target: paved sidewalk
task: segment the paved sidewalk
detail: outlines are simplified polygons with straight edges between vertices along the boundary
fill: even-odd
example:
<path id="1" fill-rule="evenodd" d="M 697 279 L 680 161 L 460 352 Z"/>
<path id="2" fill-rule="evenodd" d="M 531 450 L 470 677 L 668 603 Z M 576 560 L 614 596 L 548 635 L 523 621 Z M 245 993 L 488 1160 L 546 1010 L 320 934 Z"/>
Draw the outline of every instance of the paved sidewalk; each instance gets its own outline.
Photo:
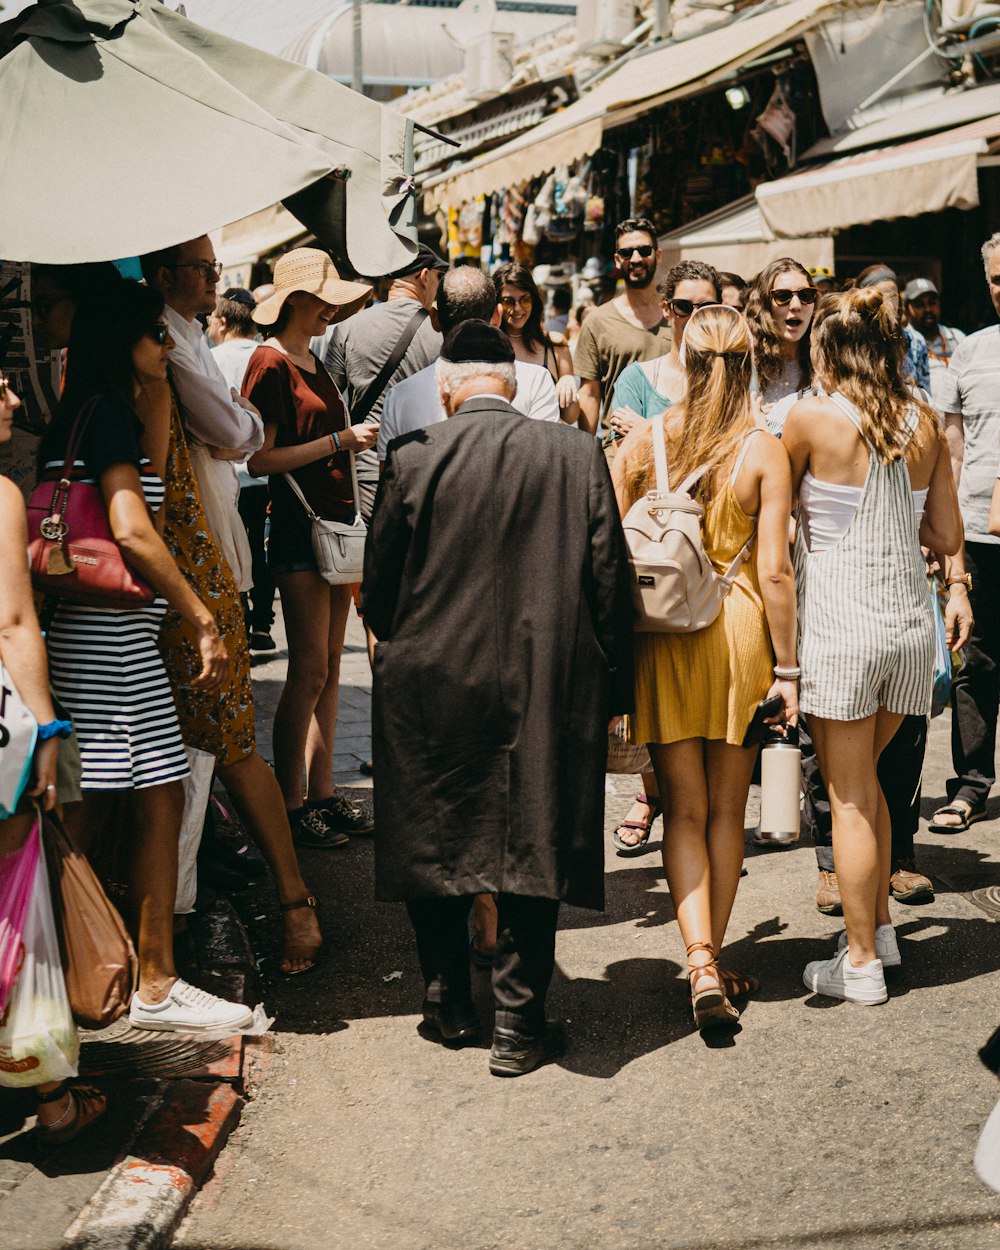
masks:
<path id="1" fill-rule="evenodd" d="M 317 973 L 274 994 L 279 1055 L 176 1238 L 186 1250 L 386 1250 L 494 1250 L 820 1250 L 979 1250 L 1000 1245 L 1000 1198 L 977 1182 L 971 1162 L 977 1135 L 1000 1091 L 975 1055 L 1000 1017 L 1000 929 L 973 891 L 1000 891 L 1000 801 L 994 800 L 989 821 L 960 836 L 918 835 L 920 865 L 936 879 L 937 899 L 926 907 L 893 907 L 904 963 L 891 977 L 891 1002 L 868 1010 L 810 995 L 800 982 L 804 963 L 831 952 L 840 922 L 814 909 L 815 863 L 811 847 L 750 852 L 730 931 L 726 963 L 758 973 L 763 983 L 730 1044 L 716 1049 L 693 1032 L 685 1006 L 682 948 L 657 853 L 621 860 L 608 848 L 607 912 L 563 911 L 549 1011 L 569 1021 L 570 1050 L 560 1062 L 515 1082 L 490 1078 L 483 1047 L 451 1052 L 422 1038 L 417 1027 L 422 987 L 403 907 L 373 903 L 371 841 L 304 855 L 306 875 L 322 902 L 331 957 Z M 352 618 L 344 676 L 337 778 L 359 785 L 354 766 L 368 751 L 365 713 L 369 676 L 359 630 Z M 948 766 L 948 714 L 933 724 L 925 781 L 925 813 L 941 803 Z M 607 830 L 625 813 L 636 782 L 626 777 L 609 782 Z M 476 975 L 477 1006 L 489 1024 L 489 982 Z M 279 657 L 254 673 L 278 689 Z"/>

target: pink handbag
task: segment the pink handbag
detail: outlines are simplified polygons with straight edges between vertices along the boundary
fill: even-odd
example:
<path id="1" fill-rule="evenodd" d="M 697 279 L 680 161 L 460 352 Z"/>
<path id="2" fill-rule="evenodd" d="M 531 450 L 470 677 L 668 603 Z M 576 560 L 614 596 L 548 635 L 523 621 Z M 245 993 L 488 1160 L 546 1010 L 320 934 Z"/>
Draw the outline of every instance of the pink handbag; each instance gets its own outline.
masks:
<path id="1" fill-rule="evenodd" d="M 112 533 L 104 500 L 99 485 L 73 480 L 73 469 L 79 444 L 99 398 L 95 397 L 80 410 L 69 438 L 61 476 L 57 481 L 43 480 L 33 490 L 28 501 L 29 564 L 34 588 L 39 592 L 83 604 L 110 609 L 136 608 L 153 603 L 155 591 L 130 570 Z"/>

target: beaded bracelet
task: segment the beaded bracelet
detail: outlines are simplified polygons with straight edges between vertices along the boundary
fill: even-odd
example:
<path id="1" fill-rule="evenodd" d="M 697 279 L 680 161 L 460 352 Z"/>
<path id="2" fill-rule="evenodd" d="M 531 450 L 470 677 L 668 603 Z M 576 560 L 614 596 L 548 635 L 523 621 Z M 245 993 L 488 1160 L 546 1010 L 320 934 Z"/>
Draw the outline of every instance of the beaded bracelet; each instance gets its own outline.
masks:
<path id="1" fill-rule="evenodd" d="M 775 665 L 773 669 L 774 676 L 780 680 L 796 680 L 800 678 L 802 670 L 798 667 L 783 667 Z"/>

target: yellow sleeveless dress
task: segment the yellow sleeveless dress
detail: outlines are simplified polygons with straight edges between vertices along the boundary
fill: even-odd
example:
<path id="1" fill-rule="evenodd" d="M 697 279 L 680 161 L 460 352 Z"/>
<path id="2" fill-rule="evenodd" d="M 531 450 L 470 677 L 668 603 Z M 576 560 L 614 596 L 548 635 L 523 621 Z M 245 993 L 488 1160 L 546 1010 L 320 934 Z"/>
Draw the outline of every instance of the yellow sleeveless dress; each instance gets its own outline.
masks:
<path id="1" fill-rule="evenodd" d="M 634 641 L 635 713 L 630 722 L 630 736 L 638 743 L 668 744 L 691 738 L 723 740 L 740 746 L 756 706 L 773 684 L 773 654 L 759 585 L 755 546 L 738 573 L 718 618 L 706 629 L 690 634 L 636 632 Z M 739 505 L 729 477 L 707 509 L 704 528 L 706 552 L 718 571 L 723 573 L 749 538 L 754 524 Z"/>

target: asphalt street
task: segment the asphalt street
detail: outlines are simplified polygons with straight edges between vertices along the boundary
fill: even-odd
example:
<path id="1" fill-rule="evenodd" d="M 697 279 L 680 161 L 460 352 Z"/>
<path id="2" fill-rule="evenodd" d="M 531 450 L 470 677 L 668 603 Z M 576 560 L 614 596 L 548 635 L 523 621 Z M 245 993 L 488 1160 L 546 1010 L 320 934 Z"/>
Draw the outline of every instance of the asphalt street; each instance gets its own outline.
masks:
<path id="1" fill-rule="evenodd" d="M 708 1044 L 693 1030 L 685 1003 L 681 944 L 659 857 L 660 822 L 654 828 L 652 854 L 620 860 L 608 843 L 606 913 L 563 909 L 549 1013 L 566 1021 L 571 1046 L 562 1060 L 516 1081 L 489 1076 L 486 1045 L 453 1052 L 432 1042 L 418 1028 L 422 984 L 403 907 L 373 902 L 371 840 L 356 840 L 344 850 L 305 853 L 306 877 L 321 899 L 330 955 L 314 975 L 282 986 L 268 1003 L 277 1013 L 272 1052 L 259 1089 L 175 1240 L 184 1248 L 407 1250 L 535 1250 L 728 1250 L 849 1248 L 853 1250 L 983 1250 L 1000 1245 L 1000 1197 L 983 1187 L 972 1170 L 974 1143 L 1000 1089 L 976 1055 L 1000 1018 L 1000 928 L 971 893 L 1000 886 L 1000 801 L 993 800 L 990 820 L 958 836 L 918 835 L 919 865 L 935 879 L 936 900 L 919 908 L 893 905 L 904 965 L 890 973 L 890 1002 L 870 1009 L 812 996 L 801 983 L 805 962 L 831 953 L 839 923 L 814 909 L 815 863 L 812 847 L 747 852 L 749 873 L 740 885 L 725 963 L 757 974 L 763 983 L 727 1044 Z M 352 619 L 345 665 L 336 779 L 358 786 L 357 763 L 368 755 L 368 669 L 359 628 Z M 934 723 L 925 777 L 925 815 L 941 802 L 948 763 L 948 713 Z M 284 668 L 281 653 L 255 670 L 262 748 Z M 628 807 L 633 781 L 609 778 L 608 832 Z M 489 976 L 475 973 L 475 990 L 482 1021 L 490 1027 Z"/>

